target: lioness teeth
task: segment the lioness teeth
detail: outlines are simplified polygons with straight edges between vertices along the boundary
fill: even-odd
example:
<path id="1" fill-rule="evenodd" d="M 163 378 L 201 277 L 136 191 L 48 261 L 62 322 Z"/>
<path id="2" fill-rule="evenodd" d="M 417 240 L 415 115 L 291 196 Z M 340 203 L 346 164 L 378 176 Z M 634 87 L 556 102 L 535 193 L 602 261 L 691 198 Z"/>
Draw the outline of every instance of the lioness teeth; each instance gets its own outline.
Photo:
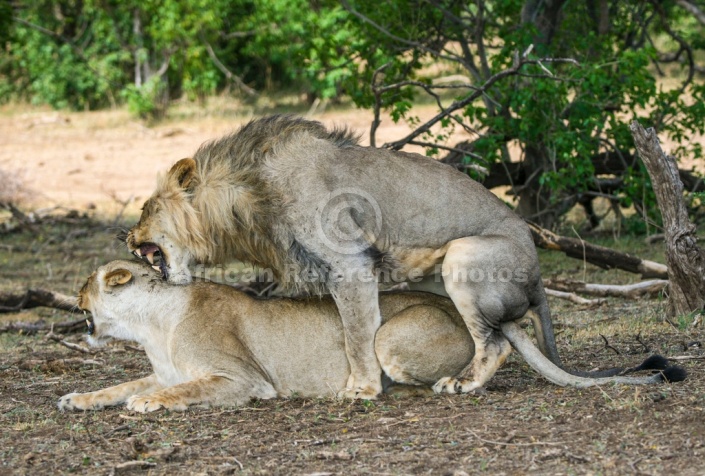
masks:
<path id="1" fill-rule="evenodd" d="M 160 267 L 156 265 L 152 265 L 152 268 L 157 271 L 161 271 Z"/>
<path id="2" fill-rule="evenodd" d="M 141 258 L 142 256 L 141 252 L 139 248 L 136 248 L 133 252 L 137 257 Z"/>
<path id="3" fill-rule="evenodd" d="M 154 265 L 154 252 L 150 252 L 145 255 L 150 264 Z"/>

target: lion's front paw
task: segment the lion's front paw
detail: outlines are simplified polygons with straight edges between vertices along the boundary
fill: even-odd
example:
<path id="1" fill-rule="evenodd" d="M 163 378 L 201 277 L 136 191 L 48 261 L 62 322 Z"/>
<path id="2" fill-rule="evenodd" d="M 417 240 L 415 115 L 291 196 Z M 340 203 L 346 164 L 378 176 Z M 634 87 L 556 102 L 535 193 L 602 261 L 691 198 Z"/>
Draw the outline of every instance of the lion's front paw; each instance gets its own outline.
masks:
<path id="1" fill-rule="evenodd" d="M 338 392 L 337 397 L 343 399 L 357 399 L 372 400 L 377 399 L 380 392 L 371 387 L 359 387 L 357 388 L 347 388 L 342 390 Z"/>
<path id="2" fill-rule="evenodd" d="M 444 377 L 434 384 L 432 388 L 435 393 L 440 394 L 444 393 L 451 394 L 469 393 L 471 392 L 481 394 L 485 393 L 485 391 L 481 384 L 473 380 L 469 379 L 450 377 Z"/>
<path id="3" fill-rule="evenodd" d="M 170 399 L 162 398 L 156 395 L 151 395 L 143 396 L 135 395 L 128 398 L 126 405 L 129 410 L 145 413 L 152 412 L 163 408 L 176 411 L 185 411 L 188 406 L 180 402 Z"/>
<path id="4" fill-rule="evenodd" d="M 95 400 L 90 393 L 85 394 L 71 393 L 60 397 L 58 404 L 58 408 L 63 411 L 68 410 L 95 410 L 102 409 L 104 406 Z"/>

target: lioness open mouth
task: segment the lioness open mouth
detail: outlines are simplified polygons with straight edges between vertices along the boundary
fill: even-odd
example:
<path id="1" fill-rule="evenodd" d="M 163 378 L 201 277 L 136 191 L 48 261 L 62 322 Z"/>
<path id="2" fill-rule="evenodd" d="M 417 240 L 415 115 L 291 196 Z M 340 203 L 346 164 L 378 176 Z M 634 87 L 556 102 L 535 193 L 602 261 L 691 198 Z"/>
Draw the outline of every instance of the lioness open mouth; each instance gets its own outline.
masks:
<path id="1" fill-rule="evenodd" d="M 86 318 L 87 332 L 88 335 L 91 336 L 95 333 L 95 326 L 94 322 L 93 317 L 91 314 L 90 316 Z"/>
<path id="2" fill-rule="evenodd" d="M 151 243 L 143 243 L 138 248 L 133 251 L 133 254 L 139 258 L 149 263 L 155 270 L 160 271 L 163 279 L 168 280 L 168 266 L 164 255 L 158 245 Z"/>

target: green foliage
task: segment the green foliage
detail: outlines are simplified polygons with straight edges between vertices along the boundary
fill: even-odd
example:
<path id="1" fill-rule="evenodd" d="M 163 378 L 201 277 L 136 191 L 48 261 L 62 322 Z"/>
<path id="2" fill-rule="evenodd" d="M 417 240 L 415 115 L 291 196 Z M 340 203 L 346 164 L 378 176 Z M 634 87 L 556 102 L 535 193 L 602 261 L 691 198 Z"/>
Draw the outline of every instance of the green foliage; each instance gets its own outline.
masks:
<path id="1" fill-rule="evenodd" d="M 634 149 L 628 123 L 633 120 L 658 128 L 659 135 L 678 145 L 671 153 L 681 157 L 702 158 L 702 144 L 689 138 L 705 132 L 705 83 L 689 77 L 687 51 L 701 59 L 705 45 L 703 26 L 691 14 L 673 2 L 607 1 L 607 28 L 599 28 L 597 2 L 537 2 L 525 0 L 474 2 L 459 0 L 424 1 L 322 0 L 36 0 L 10 3 L 0 0 L 0 37 L 6 54 L 0 58 L 0 99 L 22 99 L 59 108 L 94 109 L 124 101 L 133 114 L 150 120 L 164 115 L 170 99 L 183 96 L 195 101 L 220 92 L 238 93 L 243 83 L 257 90 L 287 89 L 307 96 L 334 99 L 346 95 L 359 107 L 386 110 L 394 121 L 421 126 L 414 104 L 438 75 L 464 75 L 473 87 L 437 90 L 440 110 L 455 100 L 465 104 L 417 138 L 428 144 L 427 155 L 441 156 L 458 130 L 474 131 L 472 152 L 462 160 L 478 162 L 485 167 L 510 159 L 509 148 L 522 150 L 523 173 L 543 196 L 547 207 L 557 209 L 584 193 L 599 190 L 594 158 L 610 151 L 633 157 Z M 652 220 L 658 219 L 646 171 L 634 166 L 622 174 L 622 185 L 615 193 L 623 205 L 633 205 Z M 495 75 L 509 69 L 533 45 L 526 58 L 533 62 L 487 87 L 473 102 L 466 99 Z M 576 59 L 576 63 L 541 60 L 547 57 Z M 561 5 L 559 16 L 550 16 L 550 4 Z M 661 63 L 669 54 L 680 62 Z"/>
<path id="2" fill-rule="evenodd" d="M 165 86 L 159 78 L 153 77 L 146 84 L 139 87 L 133 85 L 129 85 L 121 92 L 126 100 L 127 106 L 130 113 L 142 119 L 151 120 L 160 119 L 165 113 L 165 107 L 163 99 Z"/>
<path id="3" fill-rule="evenodd" d="M 523 22 L 521 12 L 530 2 L 519 1 L 479 3 L 444 1 L 434 7 L 424 2 L 400 0 L 380 6 L 377 1 L 357 0 L 350 7 L 366 18 L 357 23 L 367 46 L 359 50 L 361 70 L 349 80 L 357 83 L 357 92 L 350 95 L 359 107 L 373 107 L 375 100 L 371 85 L 373 74 L 385 63 L 383 87 L 408 80 L 430 82 L 423 76 L 431 64 L 448 74 L 459 73 L 467 75 L 476 87 L 515 64 L 518 55 L 534 45 L 528 59 L 547 57 L 576 59 L 579 64 L 546 61 L 522 67 L 521 74 L 510 76 L 493 84 L 485 94 L 467 105 L 455 119 L 442 121 L 437 128 L 422 135 L 425 141 L 434 144 L 443 143 L 460 123 L 478 132 L 471 150 L 484 159 L 485 165 L 508 160 L 507 147 L 510 142 L 520 146 L 527 176 L 535 175 L 535 186 L 548 193 L 549 209 L 596 188 L 594 159 L 609 150 L 631 157 L 635 152 L 628 125 L 633 119 L 658 128 L 659 134 L 679 144 L 675 154 L 696 159 L 702 157 L 702 145 L 687 138 L 705 128 L 705 85 L 698 81 L 682 82 L 686 75 L 676 74 L 677 81 L 658 82 L 659 71 L 652 66 L 660 57 L 655 47 L 642 38 L 656 38 L 660 47 L 670 37 L 664 26 L 690 40 L 692 48 L 704 49 L 703 27 L 679 9 L 655 10 L 653 5 L 630 2 L 610 2 L 608 30 L 599 32 L 588 2 L 565 2 L 553 24 L 552 38 L 547 41 L 537 22 Z M 624 205 L 633 205 L 653 221 L 657 221 L 657 208 L 646 172 L 639 168 L 623 172 L 624 185 L 616 192 Z M 405 120 L 415 125 L 413 100 L 421 89 L 412 85 L 387 89 L 376 106 L 387 110 L 394 121 Z M 458 93 L 452 99 L 462 101 L 472 93 L 472 89 Z M 644 21 L 662 15 L 662 23 Z M 428 154 L 438 154 L 438 147 L 428 147 Z"/>

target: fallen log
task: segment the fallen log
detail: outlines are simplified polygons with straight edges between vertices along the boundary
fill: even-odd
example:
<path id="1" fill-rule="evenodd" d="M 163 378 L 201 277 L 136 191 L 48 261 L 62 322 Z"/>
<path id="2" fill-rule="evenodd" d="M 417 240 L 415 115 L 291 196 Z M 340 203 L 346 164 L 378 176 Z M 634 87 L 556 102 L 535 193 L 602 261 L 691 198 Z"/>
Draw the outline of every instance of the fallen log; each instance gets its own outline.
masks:
<path id="1" fill-rule="evenodd" d="M 670 316 L 684 315 L 694 312 L 705 312 L 705 251 L 697 245 L 697 228 L 690 220 L 683 198 L 683 185 L 681 181 L 675 159 L 666 155 L 660 147 L 658 138 L 652 127 L 646 130 L 635 120 L 630 126 L 637 150 L 647 169 L 662 217 L 666 244 L 666 258 L 670 283 L 668 303 L 668 312 Z"/>
<path id="2" fill-rule="evenodd" d="M 561 291 L 553 289 L 545 288 L 546 295 L 570 301 L 570 302 L 581 305 L 593 306 L 597 306 L 602 304 L 606 302 L 606 299 L 587 299 L 577 295 L 577 294 L 570 292 Z"/>
<path id="3" fill-rule="evenodd" d="M 561 251 L 570 257 L 586 261 L 604 269 L 621 269 L 633 273 L 639 274 L 645 279 L 651 278 L 668 279 L 668 266 L 653 261 L 647 260 L 609 248 L 592 244 L 580 239 L 558 235 L 531 222 L 527 222 L 532 233 L 535 245 L 540 248 Z"/>
<path id="4" fill-rule="evenodd" d="M 49 307 L 72 312 L 77 312 L 81 311 L 77 308 L 77 301 L 76 297 L 63 294 L 42 289 L 31 289 L 23 293 L 0 292 L 0 313 L 16 312 L 27 309 L 39 307 Z"/>
<path id="5" fill-rule="evenodd" d="M 60 331 L 64 333 L 78 332 L 82 332 L 86 330 L 86 323 L 84 318 L 73 321 L 58 323 L 46 323 L 42 321 L 33 323 L 21 322 L 12 322 L 0 327 L 0 334 L 8 332 L 17 331 L 26 334 L 32 334 L 43 331 L 52 330 Z"/>
<path id="6" fill-rule="evenodd" d="M 655 296 L 666 290 L 669 284 L 668 280 L 652 280 L 626 285 L 616 285 L 587 283 L 580 281 L 548 279 L 543 279 L 544 287 L 563 292 L 569 292 L 601 297 L 618 297 L 632 299 Z"/>

